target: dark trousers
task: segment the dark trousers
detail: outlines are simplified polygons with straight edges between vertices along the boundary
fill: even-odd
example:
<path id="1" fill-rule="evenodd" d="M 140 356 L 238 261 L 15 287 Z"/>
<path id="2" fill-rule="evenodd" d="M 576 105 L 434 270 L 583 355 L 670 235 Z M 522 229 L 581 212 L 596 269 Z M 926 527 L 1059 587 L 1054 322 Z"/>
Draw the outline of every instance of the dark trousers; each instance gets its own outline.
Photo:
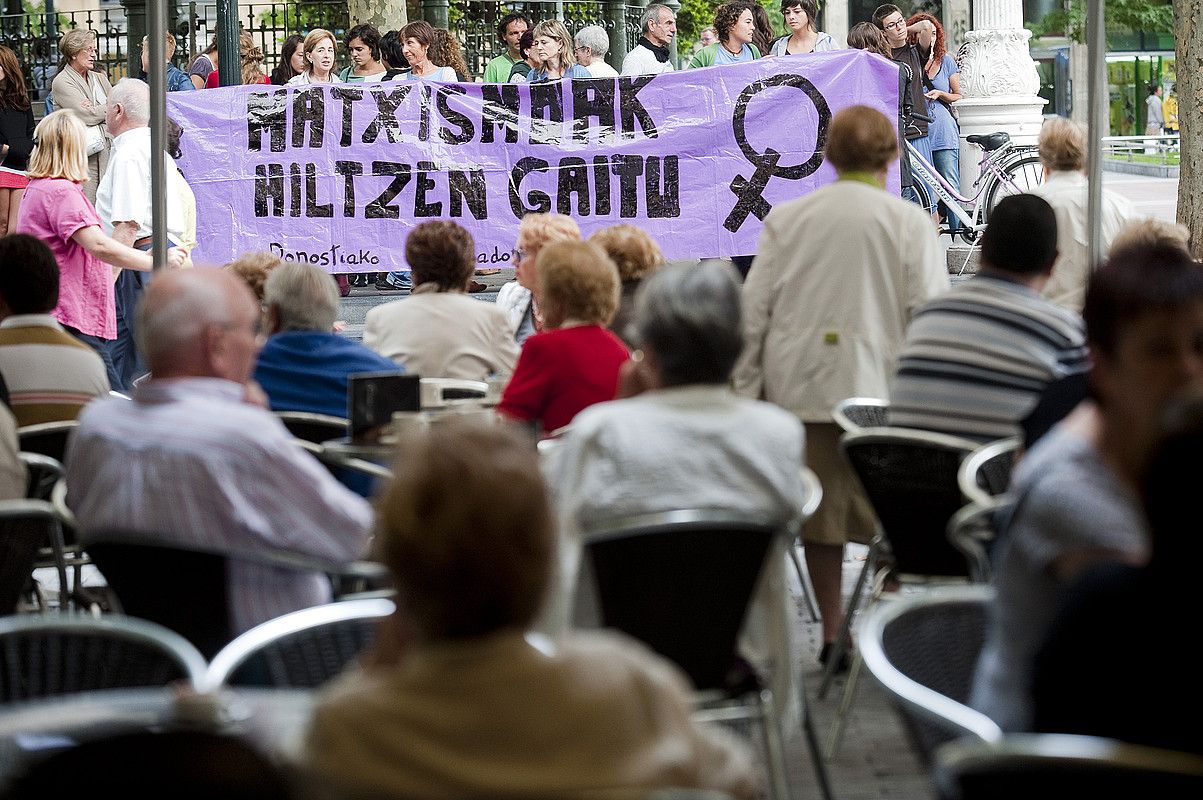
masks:
<path id="1" fill-rule="evenodd" d="M 120 379 L 113 362 L 110 351 L 112 343 L 108 340 L 86 334 L 76 329 L 66 325 L 62 325 L 63 329 L 68 333 L 97 352 L 100 356 L 105 367 L 111 388 L 120 391 L 124 388 L 119 385 Z"/>
<path id="2" fill-rule="evenodd" d="M 110 356 L 120 385 L 114 384 L 113 388 L 123 392 L 131 388 L 135 379 L 146 372 L 137 351 L 134 335 L 134 321 L 138 301 L 151 273 L 127 269 L 122 269 L 114 286 L 117 324 L 117 338 L 110 345 Z"/>

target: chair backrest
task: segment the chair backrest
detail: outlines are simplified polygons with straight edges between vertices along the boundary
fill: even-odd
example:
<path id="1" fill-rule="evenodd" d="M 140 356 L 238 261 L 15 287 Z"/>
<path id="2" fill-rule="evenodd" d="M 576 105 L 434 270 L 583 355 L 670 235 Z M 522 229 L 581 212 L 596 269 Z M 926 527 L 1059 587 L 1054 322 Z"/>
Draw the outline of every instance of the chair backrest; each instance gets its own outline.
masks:
<path id="1" fill-rule="evenodd" d="M 866 613 L 857 642 L 866 668 L 880 682 L 897 705 L 905 727 L 921 759 L 928 764 L 937 745 L 966 735 L 987 741 L 997 741 L 1003 734 L 995 722 L 967 705 L 974 671 L 984 640 L 993 588 L 985 586 L 939 587 L 923 593 L 876 604 Z"/>
<path id="2" fill-rule="evenodd" d="M 86 544 L 86 550 L 112 590 L 124 613 L 152 621 L 177 633 L 192 643 L 206 657 L 211 657 L 233 638 L 227 589 L 227 558 L 223 555 L 152 544 L 123 542 L 115 535 L 112 542 L 98 535 L 96 541 Z"/>
<path id="3" fill-rule="evenodd" d="M 337 675 L 373 642 L 380 618 L 393 614 L 395 606 L 391 600 L 382 598 L 343 601 L 301 610 L 263 623 L 238 636 L 213 656 L 204 684 L 212 690 L 224 685 L 269 685 L 275 687 L 310 688 L 320 686 Z"/>
<path id="4" fill-rule="evenodd" d="M 1140 746 L 1098 737 L 1060 734 L 1014 734 L 992 743 L 964 739 L 943 745 L 936 755 L 933 777 L 939 800 L 1013 800 L 1017 798 L 1154 798 L 1158 800 L 1195 800 L 1203 795 L 1203 756 Z"/>
<path id="5" fill-rule="evenodd" d="M 85 735 L 79 743 L 33 758 L 18 771 L 4 795 L 7 800 L 36 800 L 48 797 L 81 797 L 85 795 L 119 797 L 123 800 L 157 800 L 168 797 L 178 800 L 286 800 L 293 795 L 281 768 L 244 738 L 209 731 L 144 729 Z M 63 710 L 66 723 L 71 720 L 69 707 Z"/>
<path id="6" fill-rule="evenodd" d="M 55 459 L 61 463 L 65 462 L 64 456 L 68 439 L 78 425 L 76 420 L 33 424 L 20 427 L 17 432 L 21 451 L 39 454 Z"/>
<path id="7" fill-rule="evenodd" d="M 278 411 L 274 414 L 280 419 L 292 435 L 298 439 L 317 444 L 333 439 L 347 436 L 349 429 L 349 421 L 345 418 L 316 413 L 289 411 Z"/>
<path id="8" fill-rule="evenodd" d="M 1003 495 L 1010 487 L 1010 479 L 1016 456 L 1021 443 L 1018 437 L 1013 437 L 986 444 L 976 449 L 963 461 L 958 477 L 958 482 L 966 499 L 984 506 L 993 498 Z"/>
<path id="9" fill-rule="evenodd" d="M 1009 504 L 1004 497 L 991 499 L 985 504 L 970 502 L 957 511 L 948 522 L 947 539 L 966 558 L 970 580 L 975 583 L 989 583 L 992 578 L 992 565 L 990 557 L 990 550 L 998 535 L 999 516 L 1001 509 Z"/>
<path id="10" fill-rule="evenodd" d="M 180 680 L 199 687 L 206 667 L 205 660 L 195 647 L 173 632 L 150 622 L 134 618 L 55 615 L 16 615 L 0 618 L 0 702 L 13 702 L 100 689 L 161 686 Z"/>
<path id="11" fill-rule="evenodd" d="M 65 549 L 58 517 L 52 505 L 46 501 L 33 499 L 0 500 L 0 615 L 12 613 L 25 588 L 29 583 L 41 547 L 49 545 L 52 550 L 59 581 L 66 582 Z"/>
<path id="12" fill-rule="evenodd" d="M 20 452 L 19 457 L 27 472 L 27 485 L 26 498 L 31 499 L 48 500 L 55 484 L 63 478 L 65 471 L 63 464 L 57 459 L 36 453 L 26 452 Z"/>
<path id="13" fill-rule="evenodd" d="M 821 504 L 823 497 L 823 490 L 821 482 L 816 473 L 808 467 L 802 467 L 802 479 L 804 487 L 804 501 L 800 516 L 800 522 L 804 524 L 808 520 L 815 514 Z"/>
<path id="14" fill-rule="evenodd" d="M 587 536 L 585 546 L 594 581 L 602 624 L 633 636 L 681 667 L 699 690 L 727 689 L 736 660 L 736 641 L 773 538 L 787 533 L 787 526 L 750 517 L 711 511 L 682 510 L 633 518 Z"/>
<path id="15" fill-rule="evenodd" d="M 879 398 L 861 397 L 854 397 L 843 400 L 836 405 L 832 413 L 834 421 L 845 432 L 855 432 L 867 428 L 874 428 L 887 426 L 888 401 Z"/>
<path id="16" fill-rule="evenodd" d="M 952 436 L 901 428 L 876 428 L 860 432 L 846 433 L 841 439 L 841 448 L 856 473 L 875 512 L 892 555 L 892 571 L 899 575 L 945 577 L 969 575 L 966 560 L 949 542 L 946 535 L 948 521 L 964 502 L 956 480 L 962 459 L 977 447 L 974 443 Z"/>

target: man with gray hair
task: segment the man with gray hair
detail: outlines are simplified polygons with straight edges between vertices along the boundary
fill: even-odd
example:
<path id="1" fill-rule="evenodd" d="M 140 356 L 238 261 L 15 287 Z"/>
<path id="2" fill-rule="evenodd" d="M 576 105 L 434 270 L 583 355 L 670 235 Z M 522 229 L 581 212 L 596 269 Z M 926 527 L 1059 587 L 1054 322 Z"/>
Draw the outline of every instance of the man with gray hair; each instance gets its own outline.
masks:
<path id="1" fill-rule="evenodd" d="M 322 574 L 269 568 L 258 560 L 270 552 L 287 551 L 341 564 L 363 556 L 373 517 L 368 503 L 339 484 L 322 465 L 298 447 L 281 422 L 257 403 L 261 397 L 250 382 L 261 318 L 259 307 L 245 283 L 223 270 L 199 268 L 162 274 L 149 286 L 138 310 L 138 338 L 153 378 L 136 387 L 132 399 L 102 398 L 85 407 L 65 455 L 70 487 L 67 501 L 79 520 L 82 541 L 133 541 L 228 554 L 230 628 L 237 633 L 285 613 L 330 601 L 330 581 Z"/>
<path id="2" fill-rule="evenodd" d="M 139 80 L 127 78 L 118 82 L 109 96 L 106 108 L 105 125 L 113 140 L 112 150 L 107 169 L 97 188 L 96 209 L 105 233 L 125 245 L 144 250 L 151 248 L 152 223 L 150 178 L 151 154 L 149 119 L 150 98 L 147 84 Z M 110 346 L 110 353 L 120 384 L 111 387 L 120 390 L 128 389 L 136 378 L 144 372 L 135 347 L 133 317 L 137 302 L 150 274 L 131 270 L 121 270 L 114 287 L 117 322 L 117 338 Z M 168 190 L 166 202 L 169 246 L 184 243 L 184 214 L 177 193 Z M 175 162 L 169 154 L 160 153 L 168 180 L 176 171 Z"/>
<path id="3" fill-rule="evenodd" d="M 339 307 L 338 286 L 331 276 L 315 266 L 296 262 L 287 262 L 271 271 L 264 285 L 264 301 L 267 330 L 270 336 L 258 356 L 254 377 L 267 395 L 271 408 L 277 411 L 302 411 L 347 417 L 348 375 L 362 372 L 403 371 L 397 364 L 362 345 L 332 332 Z"/>
<path id="4" fill-rule="evenodd" d="M 574 37 L 574 55 L 579 65 L 587 69 L 593 78 L 613 78 L 618 76 L 618 72 L 606 62 L 605 57 L 609 50 L 609 37 L 605 30 L 599 25 L 591 25 L 581 28 Z"/>
<path id="5" fill-rule="evenodd" d="M 731 267 L 715 261 L 664 266 L 644 281 L 637 292 L 632 327 L 643 358 L 629 363 L 622 390 L 629 394 L 637 385 L 639 395 L 591 406 L 577 415 L 552 451 L 547 472 L 565 543 L 565 576 L 575 576 L 580 541 L 592 531 L 618 519 L 642 514 L 697 508 L 752 514 L 762 519 L 786 522 L 798 518 L 807 497 L 800 470 L 803 460 L 803 428 L 797 417 L 768 403 L 736 396 L 730 388 L 730 375 L 743 348 L 739 281 Z M 784 548 L 771 559 L 747 625 L 741 649 L 767 676 L 783 707 L 789 704 L 794 669 L 789 657 L 787 591 L 784 579 Z"/>
<path id="6" fill-rule="evenodd" d="M 646 7 L 641 17 L 640 24 L 642 33 L 636 45 L 625 57 L 622 66 L 622 75 L 654 75 L 674 70 L 669 47 L 676 35 L 676 21 L 674 13 L 668 6 L 658 3 L 652 3 Z"/>

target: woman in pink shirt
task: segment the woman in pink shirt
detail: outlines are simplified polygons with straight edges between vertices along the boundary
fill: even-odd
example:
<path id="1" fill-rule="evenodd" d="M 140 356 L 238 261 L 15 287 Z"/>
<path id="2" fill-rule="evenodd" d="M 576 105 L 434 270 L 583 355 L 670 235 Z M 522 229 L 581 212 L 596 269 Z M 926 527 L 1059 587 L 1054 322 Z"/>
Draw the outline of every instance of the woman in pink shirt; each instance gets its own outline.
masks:
<path id="1" fill-rule="evenodd" d="M 108 353 L 107 341 L 117 338 L 112 266 L 147 271 L 152 269 L 152 255 L 119 243 L 105 234 L 93 205 L 84 194 L 81 185 L 89 178 L 83 125 L 71 111 L 61 110 L 46 116 L 35 129 L 34 146 L 27 173 L 30 180 L 18 214 L 16 232 L 32 235 L 46 243 L 54 254 L 60 269 L 59 302 L 53 313 L 65 330 L 95 349 L 106 363 L 111 384 L 121 386 Z M 179 267 L 183 262 L 184 252 L 176 247 L 169 255 L 169 267 Z"/>

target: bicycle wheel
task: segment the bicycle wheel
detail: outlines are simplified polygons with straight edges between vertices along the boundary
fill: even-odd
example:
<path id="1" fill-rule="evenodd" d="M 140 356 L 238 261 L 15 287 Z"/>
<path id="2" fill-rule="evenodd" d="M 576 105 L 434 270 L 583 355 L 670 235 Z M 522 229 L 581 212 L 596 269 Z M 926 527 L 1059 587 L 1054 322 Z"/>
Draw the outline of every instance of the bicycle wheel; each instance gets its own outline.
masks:
<path id="1" fill-rule="evenodd" d="M 933 199 L 932 193 L 925 182 L 916 175 L 914 178 L 913 188 L 918 198 L 918 203 L 926 212 L 930 214 L 934 213 L 936 203 Z"/>
<path id="2" fill-rule="evenodd" d="M 993 180 L 985 195 L 985 205 L 981 221 L 987 224 L 990 213 L 1000 200 L 1009 195 L 1028 192 L 1043 182 L 1043 166 L 1036 154 L 1024 154 L 1007 162 L 1002 168 L 1010 183 L 997 179 Z"/>

